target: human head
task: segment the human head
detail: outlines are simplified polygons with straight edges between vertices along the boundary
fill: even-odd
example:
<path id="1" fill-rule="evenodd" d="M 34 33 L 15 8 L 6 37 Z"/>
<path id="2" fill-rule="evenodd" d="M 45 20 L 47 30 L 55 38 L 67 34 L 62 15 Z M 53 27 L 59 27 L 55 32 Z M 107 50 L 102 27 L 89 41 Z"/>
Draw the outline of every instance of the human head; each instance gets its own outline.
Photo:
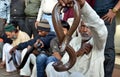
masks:
<path id="1" fill-rule="evenodd" d="M 66 35 L 66 34 L 68 31 L 70 27 L 70 25 L 65 21 L 61 20 L 62 28 L 65 35 Z"/>
<path id="2" fill-rule="evenodd" d="M 17 37 L 18 29 L 17 29 L 12 25 L 14 24 L 9 24 L 7 25 L 6 25 L 4 29 L 5 29 L 5 32 L 7 36 L 7 38 L 9 38 L 13 40 L 15 40 Z"/>
<path id="3" fill-rule="evenodd" d="M 92 36 L 91 30 L 87 27 L 85 23 L 82 21 L 81 23 L 81 27 L 80 25 L 78 29 L 81 35 L 82 39 L 82 40 L 86 41 L 90 39 Z"/>
<path id="4" fill-rule="evenodd" d="M 50 31 L 50 27 L 49 23 L 45 20 L 43 21 L 42 21 L 38 24 L 37 28 L 38 34 L 39 35 L 43 37 L 47 35 Z"/>

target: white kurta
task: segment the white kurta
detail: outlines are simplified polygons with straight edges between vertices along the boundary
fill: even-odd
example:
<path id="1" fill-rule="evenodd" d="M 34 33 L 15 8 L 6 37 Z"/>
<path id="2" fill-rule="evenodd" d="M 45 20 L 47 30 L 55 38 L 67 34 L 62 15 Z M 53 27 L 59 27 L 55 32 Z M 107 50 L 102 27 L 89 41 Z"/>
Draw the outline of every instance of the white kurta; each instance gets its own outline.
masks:
<path id="1" fill-rule="evenodd" d="M 11 54 L 9 52 L 12 48 L 20 43 L 25 42 L 29 40 L 30 40 L 30 38 L 27 34 L 27 33 L 20 31 L 19 32 L 16 40 L 15 41 L 14 39 L 12 44 L 7 44 L 9 43 L 4 44 L 3 48 L 3 52 L 2 61 L 4 61 L 6 65 L 6 71 L 9 72 L 15 71 L 16 69 L 15 65 L 14 65 L 12 60 L 9 64 L 8 61 L 11 57 Z M 19 64 L 20 64 L 21 56 L 21 55 L 20 51 L 17 50 L 15 51 L 16 55 L 16 59 L 17 59 Z"/>
<path id="2" fill-rule="evenodd" d="M 105 25 L 102 19 L 100 19 L 100 18 L 93 9 L 89 6 L 87 2 L 85 2 L 85 3 L 82 9 L 81 9 L 83 17 L 82 19 L 91 30 L 93 35 L 93 37 L 90 41 L 90 42 L 93 46 L 92 50 L 91 51 L 88 55 L 84 54 L 83 56 L 77 57 L 77 60 L 74 66 L 69 70 L 72 74 L 69 74 L 69 73 L 65 71 L 63 74 L 63 72 L 57 72 L 56 74 L 56 72 L 52 66 L 51 63 L 47 65 L 46 69 L 47 77 L 65 77 L 65 75 L 67 75 L 66 77 L 76 77 L 74 76 L 79 77 L 104 77 L 104 68 L 103 64 L 104 60 L 104 51 L 107 35 L 107 30 Z M 80 42 L 80 37 L 77 37 L 73 38 L 70 45 L 75 49 L 76 52 L 79 49 L 81 41 Z M 65 54 L 62 59 L 63 63 L 65 63 L 68 59 L 69 58 L 67 54 Z M 59 75 L 57 74 L 59 73 Z M 76 73 L 78 74 L 75 74 Z"/>
<path id="3" fill-rule="evenodd" d="M 25 65 L 24 66 L 20 71 L 20 75 L 23 76 L 37 77 L 37 73 L 36 64 L 36 56 L 34 54 L 30 54 Z M 27 51 L 27 48 L 25 48 L 22 52 L 21 57 L 21 59 L 22 61 Z M 33 68 L 31 72 L 30 63 L 31 63 L 33 64 Z"/>

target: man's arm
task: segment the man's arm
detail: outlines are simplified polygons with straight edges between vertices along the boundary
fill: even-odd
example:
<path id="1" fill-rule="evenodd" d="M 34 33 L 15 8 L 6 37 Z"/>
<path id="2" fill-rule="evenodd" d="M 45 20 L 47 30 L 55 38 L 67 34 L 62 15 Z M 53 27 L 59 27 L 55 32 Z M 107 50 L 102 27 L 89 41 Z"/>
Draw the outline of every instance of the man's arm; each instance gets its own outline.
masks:
<path id="1" fill-rule="evenodd" d="M 83 18 L 83 20 L 89 28 L 90 28 L 93 35 L 94 44 L 96 45 L 98 49 L 103 49 L 104 46 L 106 41 L 107 35 L 107 29 L 104 23 L 104 22 L 97 14 L 89 5 L 86 1 L 85 4 L 81 10 L 83 16 L 82 20 Z"/>
<path id="2" fill-rule="evenodd" d="M 41 37 L 40 39 L 43 43 L 44 44 L 44 48 L 49 48 L 50 46 L 50 42 L 55 36 L 56 38 L 56 36 L 55 32 L 49 32 L 49 34 L 44 37 Z"/>
<path id="3" fill-rule="evenodd" d="M 113 20 L 114 19 L 117 13 L 120 8 L 120 0 L 118 2 L 113 9 L 109 9 L 108 13 L 101 18 L 104 20 L 106 20 L 110 22 L 111 24 Z"/>
<path id="4" fill-rule="evenodd" d="M 114 13 L 118 12 L 120 8 L 120 0 L 118 2 L 113 9 L 112 9 Z"/>
<path id="5" fill-rule="evenodd" d="M 35 27 L 37 27 L 39 22 L 40 22 L 43 12 L 42 9 L 44 0 L 41 0 L 41 4 L 38 12 L 37 18 L 35 23 Z"/>

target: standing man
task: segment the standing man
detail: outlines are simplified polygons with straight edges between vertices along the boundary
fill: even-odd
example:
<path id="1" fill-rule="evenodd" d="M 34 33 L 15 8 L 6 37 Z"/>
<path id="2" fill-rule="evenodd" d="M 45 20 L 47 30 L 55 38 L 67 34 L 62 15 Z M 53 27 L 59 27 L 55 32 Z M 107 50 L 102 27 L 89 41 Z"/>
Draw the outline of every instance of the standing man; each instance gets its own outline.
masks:
<path id="1" fill-rule="evenodd" d="M 114 37 L 116 29 L 116 22 L 115 18 L 116 14 L 120 8 L 120 0 L 95 0 L 95 3 L 93 9 L 94 7 L 94 9 L 97 13 L 104 21 L 108 31 L 108 35 L 105 49 L 105 60 L 104 65 L 105 77 L 112 77 L 113 69 L 114 69 L 115 57 L 115 50 L 114 45 L 115 47 L 114 42 Z"/>
<path id="2" fill-rule="evenodd" d="M 8 24 L 10 21 L 10 4 L 8 0 L 0 0 L 0 36 L 1 40 L 2 40 L 4 40 L 2 38 L 4 34 L 4 26 Z M 0 59 L 2 56 L 2 48 L 1 48 L 0 49 Z M 2 41 L 0 42 L 0 46 L 2 47 L 3 43 L 3 41 Z"/>
<path id="3" fill-rule="evenodd" d="M 27 32 L 30 37 L 32 37 L 33 34 L 33 37 L 37 36 L 38 32 L 37 34 L 37 29 L 35 28 L 35 24 L 34 24 L 36 20 L 37 15 L 39 10 L 40 4 L 40 0 L 25 0 L 25 7 L 24 11 L 26 16 L 25 21 L 26 27 L 27 25 L 28 31 Z M 33 10 L 34 10 L 34 11 L 33 12 Z"/>
<path id="4" fill-rule="evenodd" d="M 10 21 L 13 22 L 13 21 L 18 23 L 19 27 L 20 30 L 26 32 L 27 34 L 28 29 L 26 25 L 25 24 L 25 15 L 24 11 L 25 7 L 25 0 L 10 0 L 11 4 L 10 2 Z"/>
<path id="5" fill-rule="evenodd" d="M 9 23 L 10 21 L 10 2 L 7 0 L 0 0 L 0 24 L 1 22 L 0 29 L 0 33 L 2 31 L 3 33 L 4 25 Z"/>
<path id="6" fill-rule="evenodd" d="M 54 31 L 53 23 L 52 22 L 52 11 L 55 5 L 58 1 L 56 0 L 47 1 L 49 0 L 41 0 L 41 4 L 39 10 L 36 22 L 35 23 L 36 28 L 38 24 L 42 19 L 45 19 L 49 22 L 51 30 L 52 31 Z"/>

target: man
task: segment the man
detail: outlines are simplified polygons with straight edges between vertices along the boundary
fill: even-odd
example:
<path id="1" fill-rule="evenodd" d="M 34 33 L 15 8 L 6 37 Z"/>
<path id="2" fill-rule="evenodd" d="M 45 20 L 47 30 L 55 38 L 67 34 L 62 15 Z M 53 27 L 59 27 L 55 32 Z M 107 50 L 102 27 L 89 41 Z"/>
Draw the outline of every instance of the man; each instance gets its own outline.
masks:
<path id="1" fill-rule="evenodd" d="M 46 68 L 46 72 L 48 77 L 76 77 L 74 76 L 81 77 L 104 77 L 104 50 L 106 42 L 107 34 L 107 30 L 103 21 L 96 13 L 88 4 L 88 3 L 84 1 L 86 0 L 80 0 L 78 1 L 81 7 L 81 12 L 83 16 L 82 18 L 85 23 L 86 24 L 81 25 L 80 28 L 80 33 L 81 37 L 76 37 L 72 39 L 70 45 L 77 51 L 76 55 L 77 54 L 77 60 L 75 64 L 70 70 L 62 72 L 58 72 L 53 68 L 52 63 L 48 64 Z M 94 46 L 92 48 L 89 52 L 89 53 L 84 54 L 80 55 L 78 55 L 81 51 L 79 52 L 80 48 L 81 49 L 80 45 L 81 41 L 80 39 L 84 40 L 85 41 L 87 42 L 85 43 L 89 43 Z M 69 57 L 67 54 L 65 54 L 62 59 L 63 63 L 67 63 L 66 62 Z M 64 0 L 60 0 L 60 1 L 63 6 L 67 5 L 66 3 L 68 3 L 70 3 Z M 65 3 L 63 2 L 67 2 Z"/>
<path id="2" fill-rule="evenodd" d="M 36 60 L 37 66 L 37 77 L 44 77 L 45 75 L 44 74 L 45 70 L 44 72 L 45 68 L 49 62 L 56 61 L 60 60 L 63 55 L 62 52 L 61 54 L 59 49 L 60 45 L 58 39 L 57 37 L 56 39 L 56 37 L 52 39 L 50 43 L 50 48 L 49 52 L 51 52 L 51 54 L 49 55 L 47 55 L 47 53 L 40 54 L 38 55 Z M 65 21 L 61 21 L 62 26 L 64 34 L 66 34 L 70 27 L 68 23 Z M 53 56 L 49 56 L 51 55 L 53 55 Z M 52 53 L 53 53 L 54 54 L 52 54 Z"/>
<path id="3" fill-rule="evenodd" d="M 0 7 L 1 5 L 0 10 L 0 19 L 4 19 L 2 20 L 6 22 L 5 25 L 7 22 L 7 25 L 10 21 L 10 4 L 9 0 L 0 0 Z"/>
<path id="4" fill-rule="evenodd" d="M 25 0 L 25 7 L 24 11 L 26 16 L 25 21 L 25 23 L 28 29 L 27 32 L 31 38 L 33 35 L 33 37 L 37 36 L 37 31 L 35 27 L 35 23 L 38 12 L 40 5 L 40 1 L 42 0 Z M 33 12 L 33 10 L 34 10 L 34 11 Z"/>
<path id="5" fill-rule="evenodd" d="M 35 21 L 35 26 L 39 25 L 38 24 L 42 19 L 46 19 L 49 23 L 50 25 L 51 31 L 54 31 L 54 28 L 52 22 L 52 11 L 55 5 L 58 1 L 59 0 L 50 0 L 52 1 L 45 0 L 41 0 L 41 4 L 39 10 L 36 22 Z"/>
<path id="6" fill-rule="evenodd" d="M 49 49 L 50 45 L 49 45 L 52 38 L 54 38 L 56 36 L 55 32 L 51 32 L 50 29 L 48 22 L 44 21 L 40 24 L 38 24 L 37 28 L 38 34 L 39 35 L 35 37 L 35 38 L 23 43 L 21 43 L 17 45 L 10 50 L 10 53 L 13 53 L 11 52 L 17 50 L 15 49 L 19 50 L 23 50 L 22 53 L 21 57 L 22 55 L 22 60 L 23 58 L 26 53 L 28 49 L 27 47 L 30 46 L 32 46 L 38 41 L 43 45 L 41 46 L 44 51 L 47 51 Z M 30 54 L 29 58 L 28 58 L 26 63 L 24 67 L 20 70 L 20 75 L 22 76 L 26 76 L 37 77 L 36 74 L 36 56 L 32 54 Z M 33 65 L 32 75 L 31 73 L 30 66 L 29 68 L 30 61 L 34 66 Z"/>
<path id="7" fill-rule="evenodd" d="M 25 32 L 28 33 L 29 29 L 28 28 L 25 24 L 25 17 L 26 17 L 24 12 L 25 6 L 25 0 L 9 0 L 10 2 L 10 21 L 12 22 L 13 21 L 17 22 L 19 26 L 18 26 L 20 30 Z"/>
<path id="8" fill-rule="evenodd" d="M 3 54 L 2 61 L 5 65 L 6 63 L 6 73 L 7 71 L 6 75 L 8 75 L 12 72 L 16 70 L 16 68 L 14 64 L 13 65 L 13 61 L 12 61 L 8 63 L 8 61 L 11 57 L 11 54 L 9 52 L 11 48 L 22 42 L 24 42 L 30 40 L 30 38 L 26 33 L 19 30 L 12 25 L 14 24 L 10 24 L 6 26 L 5 26 L 4 30 L 5 28 L 5 32 L 7 36 L 7 38 L 9 38 L 13 40 L 12 44 L 6 43 L 4 44 L 3 49 Z M 20 52 L 18 51 L 16 51 L 15 55 L 16 53 L 16 58 L 19 65 L 20 63 Z"/>
<path id="9" fill-rule="evenodd" d="M 0 0 L 0 35 L 1 37 L 4 33 L 4 26 L 8 24 L 10 21 L 10 2 L 7 0 Z"/>
<path id="10" fill-rule="evenodd" d="M 105 49 L 105 58 L 104 67 L 105 73 L 105 77 L 112 77 L 113 69 L 114 69 L 115 59 L 115 50 L 114 45 L 115 47 L 114 42 L 114 37 L 116 29 L 116 22 L 115 17 L 117 13 L 120 8 L 120 0 L 106 0 L 108 1 L 102 0 L 95 0 L 95 3 L 93 7 L 94 9 L 97 13 L 104 21 L 108 31 L 108 35 Z"/>

